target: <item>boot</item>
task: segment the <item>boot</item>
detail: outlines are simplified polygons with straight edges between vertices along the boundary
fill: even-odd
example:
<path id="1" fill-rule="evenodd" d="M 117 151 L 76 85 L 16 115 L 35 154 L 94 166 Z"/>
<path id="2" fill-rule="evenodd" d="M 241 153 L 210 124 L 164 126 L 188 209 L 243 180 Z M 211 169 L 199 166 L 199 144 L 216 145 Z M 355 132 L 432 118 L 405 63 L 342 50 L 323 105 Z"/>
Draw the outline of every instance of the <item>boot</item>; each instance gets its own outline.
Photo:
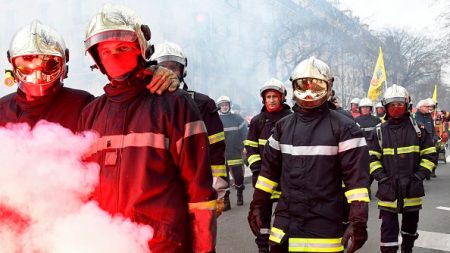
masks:
<path id="1" fill-rule="evenodd" d="M 222 211 L 224 212 L 230 210 L 231 208 L 231 206 L 229 196 L 230 192 L 228 190 L 225 194 L 224 199 L 224 207 Z"/>
<path id="2" fill-rule="evenodd" d="M 381 253 L 397 253 L 398 247 L 399 246 L 380 246 L 380 249 Z"/>
<path id="3" fill-rule="evenodd" d="M 238 189 L 237 192 L 237 204 L 238 206 L 242 206 L 244 204 L 243 199 L 243 189 Z"/>
<path id="4" fill-rule="evenodd" d="M 402 232 L 402 239 L 401 252 L 404 253 L 411 253 L 414 246 L 414 242 L 418 237 L 419 236 L 418 233 L 414 234 L 409 234 Z"/>
<path id="5" fill-rule="evenodd" d="M 430 175 L 430 177 L 435 178 L 436 178 L 436 174 L 435 173 L 436 167 L 434 167 Z"/>
<path id="6" fill-rule="evenodd" d="M 262 246 L 258 248 L 259 251 L 257 252 L 262 253 L 269 253 L 270 251 L 269 252 L 269 247 L 267 246 L 268 247 Z"/>

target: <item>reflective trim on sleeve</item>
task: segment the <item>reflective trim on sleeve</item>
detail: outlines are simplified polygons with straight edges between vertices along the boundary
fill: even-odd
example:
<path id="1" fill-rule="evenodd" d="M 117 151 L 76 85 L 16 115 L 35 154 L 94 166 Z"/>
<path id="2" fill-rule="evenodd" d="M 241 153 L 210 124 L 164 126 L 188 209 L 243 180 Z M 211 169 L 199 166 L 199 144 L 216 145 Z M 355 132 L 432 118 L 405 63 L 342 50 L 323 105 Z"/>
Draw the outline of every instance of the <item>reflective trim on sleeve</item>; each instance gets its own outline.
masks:
<path id="1" fill-rule="evenodd" d="M 181 138 L 176 142 L 177 152 L 179 153 L 181 152 L 181 148 L 184 140 L 189 137 L 194 135 L 199 134 L 207 133 L 206 128 L 203 121 L 201 120 L 197 120 L 199 121 L 188 122 L 190 123 L 185 124 L 184 131 L 184 136 Z"/>
<path id="2" fill-rule="evenodd" d="M 331 238 L 327 239 L 321 238 L 289 238 L 289 247 L 288 251 L 291 252 L 343 252 L 344 248 L 341 242 L 343 238 Z"/>
<path id="3" fill-rule="evenodd" d="M 215 134 L 208 136 L 209 142 L 211 144 L 212 144 L 225 140 L 225 136 L 223 131 L 221 132 L 219 132 Z"/>
<path id="4" fill-rule="evenodd" d="M 427 169 L 428 169 L 431 173 L 434 167 L 435 167 L 435 163 L 434 163 L 427 159 L 423 158 L 422 158 L 419 165 Z"/>
<path id="5" fill-rule="evenodd" d="M 272 227 L 270 233 L 269 240 L 279 244 L 284 236 L 285 236 L 285 233 L 280 229 L 273 226 Z"/>
<path id="6" fill-rule="evenodd" d="M 255 188 L 259 189 L 268 193 L 272 194 L 278 185 L 279 184 L 271 180 L 260 175 L 259 174 L 257 181 L 255 185 Z"/>
<path id="7" fill-rule="evenodd" d="M 339 142 L 339 153 L 344 152 L 348 150 L 356 148 L 365 146 L 367 145 L 366 141 L 364 137 L 359 137 L 361 138 L 354 138 L 341 142 Z"/>
<path id="8" fill-rule="evenodd" d="M 247 140 L 244 141 L 244 145 L 246 146 L 255 147 L 253 148 L 258 148 L 258 142 L 252 141 L 247 139 Z"/>
<path id="9" fill-rule="evenodd" d="M 367 188 L 356 188 L 345 192 L 345 195 L 347 199 L 347 202 L 350 203 L 354 201 L 369 202 L 370 202 L 370 200 L 368 190 Z"/>
<path id="10" fill-rule="evenodd" d="M 376 170 L 383 167 L 380 161 L 374 161 L 370 163 L 370 174 L 371 174 Z"/>
<path id="11" fill-rule="evenodd" d="M 224 132 L 236 131 L 240 128 L 233 126 L 235 127 L 224 127 Z"/>
<path id="12" fill-rule="evenodd" d="M 284 144 L 280 144 L 281 152 L 285 154 L 296 155 L 312 156 L 323 155 L 329 155 L 329 156 L 338 154 L 338 146 L 296 146 Z"/>
<path id="13" fill-rule="evenodd" d="M 408 207 L 421 206 L 422 204 L 422 198 L 418 197 L 420 198 L 404 198 L 404 207 Z"/>
<path id="14" fill-rule="evenodd" d="M 244 120 L 239 126 L 238 128 L 240 129 L 244 127 L 246 127 L 246 123 Z"/>
<path id="15" fill-rule="evenodd" d="M 380 242 L 380 246 L 387 247 L 392 247 L 399 246 L 399 242 L 397 241 L 393 242 Z"/>
<path id="16" fill-rule="evenodd" d="M 270 235 L 270 229 L 268 228 L 260 228 L 260 234 L 263 235 Z"/>
<path id="17" fill-rule="evenodd" d="M 188 206 L 189 210 L 215 210 L 216 208 L 216 200 L 210 200 L 212 201 L 202 202 L 192 203 L 188 203 Z"/>
<path id="18" fill-rule="evenodd" d="M 269 144 L 269 146 L 273 148 L 273 149 L 280 150 L 280 146 L 279 142 L 275 140 L 271 135 L 268 140 Z"/>
<path id="19" fill-rule="evenodd" d="M 377 159 L 381 159 L 382 154 L 378 152 L 373 150 L 369 150 L 369 155 L 373 155 L 377 157 Z"/>
<path id="20" fill-rule="evenodd" d="M 281 191 L 277 191 L 275 190 L 272 192 L 271 199 L 276 200 L 278 200 L 281 196 Z"/>
<path id="21" fill-rule="evenodd" d="M 423 155 L 435 153 L 437 152 L 435 147 L 430 147 L 425 149 L 424 149 L 420 151 L 420 155 L 422 156 Z"/>
<path id="22" fill-rule="evenodd" d="M 224 165 L 211 165 L 211 168 L 213 177 L 226 177 L 227 175 L 226 170 L 226 166 Z"/>
<path id="23" fill-rule="evenodd" d="M 392 148 L 383 148 L 383 155 L 394 155 L 394 149 Z"/>
<path id="24" fill-rule="evenodd" d="M 393 209 L 397 208 L 397 200 L 393 201 L 394 202 L 387 201 L 383 201 L 379 200 L 378 202 L 378 206 L 391 208 L 395 208 Z"/>
<path id="25" fill-rule="evenodd" d="M 227 161 L 227 165 L 231 166 L 236 165 L 241 165 L 243 164 L 243 160 L 241 159 L 232 159 L 234 160 L 229 160 Z"/>
<path id="26" fill-rule="evenodd" d="M 248 157 L 248 159 L 249 166 L 250 166 L 254 163 L 261 160 L 261 158 L 260 154 L 254 154 Z"/>
<path id="27" fill-rule="evenodd" d="M 414 146 L 400 147 L 398 147 L 397 150 L 397 154 L 401 154 L 414 153 L 419 153 L 420 147 L 416 145 L 412 145 Z"/>
<path id="28" fill-rule="evenodd" d="M 258 139 L 259 145 L 265 146 L 268 140 L 264 139 Z"/>
<path id="29" fill-rule="evenodd" d="M 94 142 L 90 149 L 85 156 L 87 157 L 101 151 L 108 149 L 117 149 L 131 147 L 152 147 L 158 149 L 162 149 L 169 150 L 169 139 L 164 134 L 148 132 L 146 133 L 130 133 L 126 135 L 108 135 L 98 138 L 96 142 Z"/>

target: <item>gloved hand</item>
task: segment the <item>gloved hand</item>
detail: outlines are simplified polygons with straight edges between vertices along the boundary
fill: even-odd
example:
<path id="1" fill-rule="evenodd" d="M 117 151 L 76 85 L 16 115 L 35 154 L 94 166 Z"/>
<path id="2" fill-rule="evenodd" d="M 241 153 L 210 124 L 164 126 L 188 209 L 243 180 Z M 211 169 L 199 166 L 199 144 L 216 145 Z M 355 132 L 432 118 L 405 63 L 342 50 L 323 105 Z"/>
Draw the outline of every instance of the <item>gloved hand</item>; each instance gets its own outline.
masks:
<path id="1" fill-rule="evenodd" d="M 177 90 L 180 86 L 180 82 L 177 75 L 175 73 L 168 69 L 158 66 L 154 65 L 147 68 L 152 71 L 153 76 L 150 83 L 146 86 L 149 91 L 153 94 L 156 93 L 160 96 L 164 91 L 168 90 L 169 92 L 173 92 Z"/>
<path id="2" fill-rule="evenodd" d="M 222 199 L 217 199 L 216 202 L 216 218 L 217 218 L 222 214 L 224 207 L 224 198 L 220 198 Z"/>
<path id="3" fill-rule="evenodd" d="M 367 240 L 367 230 L 368 208 L 368 202 L 363 202 L 355 201 L 350 204 L 350 210 L 349 217 L 350 225 L 344 233 L 342 240 L 342 245 L 347 248 L 347 253 L 352 253 L 361 248 Z M 351 244 L 347 247 L 348 242 L 351 237 Z"/>
<path id="4" fill-rule="evenodd" d="M 248 219 L 249 225 L 254 235 L 256 236 L 260 235 L 260 228 L 262 227 L 261 214 L 261 210 L 262 206 L 258 205 L 253 201 L 252 201 L 250 205 L 250 211 L 249 209 Z"/>
<path id="5" fill-rule="evenodd" d="M 215 248 L 217 229 L 217 225 L 216 214 L 214 210 L 202 209 L 190 209 L 191 222 L 191 226 L 193 243 L 192 242 L 193 251 L 191 252 L 198 253 L 215 252 Z"/>

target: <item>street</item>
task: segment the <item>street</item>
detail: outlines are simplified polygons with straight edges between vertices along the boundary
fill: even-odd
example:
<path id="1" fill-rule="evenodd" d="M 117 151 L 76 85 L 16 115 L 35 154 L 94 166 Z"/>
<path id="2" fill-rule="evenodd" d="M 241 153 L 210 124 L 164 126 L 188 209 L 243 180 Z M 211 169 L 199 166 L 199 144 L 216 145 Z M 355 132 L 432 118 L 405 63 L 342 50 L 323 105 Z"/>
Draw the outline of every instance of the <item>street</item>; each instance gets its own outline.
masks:
<path id="1" fill-rule="evenodd" d="M 423 208 L 420 213 L 419 230 L 420 237 L 415 244 L 414 252 L 421 253 L 427 253 L 450 252 L 450 163 L 445 164 L 441 161 L 437 169 L 437 177 L 425 182 L 426 195 L 423 199 Z M 251 183 L 247 180 L 243 206 L 236 206 L 236 191 L 232 189 L 231 196 L 231 203 L 232 209 L 222 214 L 218 220 L 218 228 L 217 253 L 248 253 L 257 252 L 257 248 L 254 242 L 254 237 L 248 225 L 247 216 L 253 190 Z M 379 230 L 381 222 L 378 218 L 378 210 L 375 201 L 371 201 L 369 209 L 368 240 L 364 246 L 357 252 L 366 253 L 370 253 L 379 252 L 379 246 L 380 234 Z M 372 192 L 376 191 L 375 182 L 372 188 Z M 447 161 L 450 161 L 450 157 L 447 157 Z"/>

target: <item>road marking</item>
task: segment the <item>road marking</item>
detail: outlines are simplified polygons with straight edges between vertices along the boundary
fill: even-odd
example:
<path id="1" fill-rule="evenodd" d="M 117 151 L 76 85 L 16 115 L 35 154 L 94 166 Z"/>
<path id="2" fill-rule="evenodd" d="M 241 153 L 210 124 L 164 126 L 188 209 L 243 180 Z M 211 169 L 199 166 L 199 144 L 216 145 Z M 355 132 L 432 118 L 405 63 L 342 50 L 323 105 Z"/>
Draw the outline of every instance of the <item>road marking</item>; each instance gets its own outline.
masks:
<path id="1" fill-rule="evenodd" d="M 423 248 L 427 248 L 432 249 L 444 251 L 450 251 L 450 234 L 441 233 L 424 231 L 419 230 L 418 233 L 419 233 L 419 237 L 415 242 L 415 246 Z"/>
<path id="2" fill-rule="evenodd" d="M 439 206 L 435 208 L 438 209 L 443 210 L 450 211 L 450 207 L 447 207 Z"/>

